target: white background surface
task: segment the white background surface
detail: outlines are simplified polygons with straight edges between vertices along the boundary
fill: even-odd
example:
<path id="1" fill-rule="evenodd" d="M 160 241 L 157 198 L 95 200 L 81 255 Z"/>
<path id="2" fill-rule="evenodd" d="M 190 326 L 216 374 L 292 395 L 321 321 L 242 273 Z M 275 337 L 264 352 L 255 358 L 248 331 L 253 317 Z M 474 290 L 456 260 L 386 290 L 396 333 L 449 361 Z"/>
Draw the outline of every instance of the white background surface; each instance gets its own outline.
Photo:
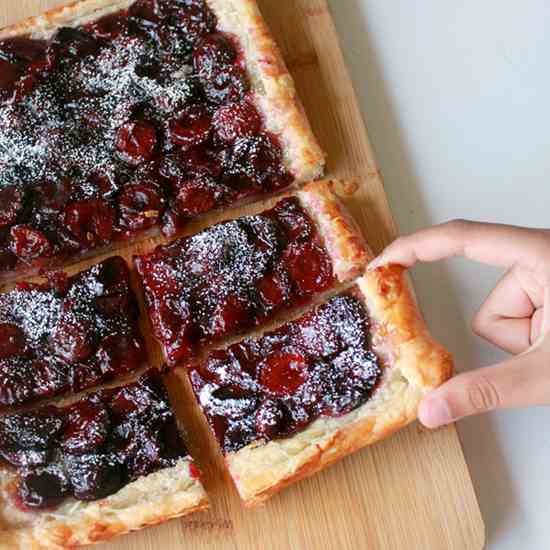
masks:
<path id="1" fill-rule="evenodd" d="M 550 3 L 546 0 L 330 0 L 340 38 L 383 175 L 390 204 L 401 232 L 407 232 L 456 217 L 550 228 Z M 499 413 L 459 423 L 459 429 L 487 528 L 489 550 L 536 550 L 550 548 L 550 412 L 547 408 Z M 457 260 L 415 269 L 413 275 L 421 303 L 431 329 L 454 352 L 460 371 L 496 362 L 503 355 L 468 332 L 470 319 L 499 276 L 498 270 Z"/>

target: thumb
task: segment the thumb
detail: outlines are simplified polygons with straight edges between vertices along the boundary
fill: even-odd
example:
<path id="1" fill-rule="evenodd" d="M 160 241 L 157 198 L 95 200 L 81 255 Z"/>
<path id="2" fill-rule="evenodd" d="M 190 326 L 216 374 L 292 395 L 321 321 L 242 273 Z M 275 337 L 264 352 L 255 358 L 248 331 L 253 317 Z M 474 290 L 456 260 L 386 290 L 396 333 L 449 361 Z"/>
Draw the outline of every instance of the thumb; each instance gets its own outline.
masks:
<path id="1" fill-rule="evenodd" d="M 495 409 L 521 407 L 537 405 L 550 405 L 550 351 L 547 346 L 535 347 L 523 354 L 493 366 L 458 375 L 427 395 L 421 402 L 418 413 L 420 421 L 428 428 L 435 428 L 452 422 L 467 416 L 483 413 Z"/>

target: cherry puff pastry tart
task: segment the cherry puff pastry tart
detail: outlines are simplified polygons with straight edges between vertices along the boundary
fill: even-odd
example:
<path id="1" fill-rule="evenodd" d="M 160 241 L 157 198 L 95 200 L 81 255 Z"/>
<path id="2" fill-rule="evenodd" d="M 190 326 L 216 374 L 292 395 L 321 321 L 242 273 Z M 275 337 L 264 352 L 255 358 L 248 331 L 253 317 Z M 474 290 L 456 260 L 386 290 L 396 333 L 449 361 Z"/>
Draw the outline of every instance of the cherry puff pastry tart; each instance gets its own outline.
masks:
<path id="1" fill-rule="evenodd" d="M 114 536 L 206 508 L 207 498 L 199 479 L 200 474 L 188 452 L 182 437 L 159 371 L 155 369 L 146 373 L 136 381 L 122 386 L 104 389 L 64 403 L 0 415 L 0 548 L 25 550 L 70 548 L 109 539 Z"/>
<path id="2" fill-rule="evenodd" d="M 353 451 L 384 438 L 416 418 L 418 404 L 424 394 L 448 378 L 452 370 L 452 358 L 428 334 L 409 290 L 401 268 L 393 266 L 366 273 L 349 289 L 330 298 L 317 307 L 269 332 L 244 339 L 225 348 L 212 351 L 203 359 L 190 364 L 187 369 L 193 390 L 224 455 L 227 467 L 246 506 L 261 502 L 292 482 L 314 473 Z"/>
<path id="3" fill-rule="evenodd" d="M 127 240 L 161 231 L 171 236 L 190 219 L 213 210 L 239 204 L 320 176 L 325 162 L 297 98 L 293 82 L 254 2 L 243 0 L 84 0 L 59 8 L 0 31 L 0 279 L 84 256 Z"/>

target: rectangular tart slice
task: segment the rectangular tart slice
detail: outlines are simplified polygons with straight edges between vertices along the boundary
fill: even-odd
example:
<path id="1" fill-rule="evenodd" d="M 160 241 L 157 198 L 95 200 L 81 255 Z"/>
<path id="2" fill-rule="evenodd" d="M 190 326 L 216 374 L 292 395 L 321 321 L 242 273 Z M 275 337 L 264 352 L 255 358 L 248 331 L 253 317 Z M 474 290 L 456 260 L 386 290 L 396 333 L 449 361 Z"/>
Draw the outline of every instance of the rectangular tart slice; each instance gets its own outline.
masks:
<path id="1" fill-rule="evenodd" d="M 47 282 L 38 284 L 20 283 L 11 291 L 0 294 L 0 409 L 16 406 L 36 400 L 80 391 L 111 380 L 145 366 L 145 350 L 138 322 L 139 312 L 135 296 L 130 286 L 127 263 L 120 257 L 112 257 L 86 270 L 70 277 L 60 272 L 53 273 Z"/>
<path id="2" fill-rule="evenodd" d="M 0 31 L 0 278 L 77 258 L 141 234 L 162 231 L 169 236 L 193 217 L 281 190 L 296 183 L 314 179 L 322 173 L 324 160 L 296 95 L 292 79 L 254 1 L 248 0 L 84 0 L 68 4 Z"/>
<path id="3" fill-rule="evenodd" d="M 190 365 L 188 370 L 193 391 L 225 456 L 227 466 L 243 501 L 248 506 L 261 502 L 292 482 L 314 473 L 353 451 L 384 438 L 415 419 L 420 398 L 449 377 L 452 369 L 452 359 L 428 334 L 404 279 L 401 268 L 391 267 L 366 274 L 349 290 L 336 296 L 302 316 L 258 337 L 245 339 L 224 349 L 213 351 L 204 360 Z"/>
<path id="4" fill-rule="evenodd" d="M 207 499 L 199 478 L 199 473 L 184 444 L 160 374 L 155 370 L 146 373 L 136 382 L 90 394 L 78 401 L 62 406 L 49 406 L 0 416 L 0 550 L 22 550 L 71 548 L 104 540 L 207 507 Z"/>
<path id="5" fill-rule="evenodd" d="M 140 275 L 155 336 L 162 345 L 166 361 L 170 366 L 188 360 L 206 344 L 233 336 L 247 329 L 264 323 L 279 313 L 306 304 L 314 296 L 356 276 L 366 266 L 367 250 L 358 230 L 330 189 L 326 181 L 306 185 L 304 189 L 279 201 L 273 208 L 252 216 L 243 217 L 215 225 L 193 236 L 182 238 L 168 245 L 159 247 L 150 254 L 136 257 L 135 264 Z"/>

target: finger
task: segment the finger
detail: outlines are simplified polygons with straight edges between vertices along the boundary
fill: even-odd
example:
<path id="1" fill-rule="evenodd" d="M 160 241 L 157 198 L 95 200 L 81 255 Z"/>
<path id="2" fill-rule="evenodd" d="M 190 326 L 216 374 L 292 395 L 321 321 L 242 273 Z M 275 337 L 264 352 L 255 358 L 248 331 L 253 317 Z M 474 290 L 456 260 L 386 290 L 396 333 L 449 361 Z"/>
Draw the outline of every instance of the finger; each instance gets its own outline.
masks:
<path id="1" fill-rule="evenodd" d="M 530 295 L 526 292 L 517 279 L 514 270 L 509 270 L 500 280 L 477 312 L 472 322 L 472 328 L 475 333 L 504 350 L 514 354 L 521 353 L 530 347 L 532 334 L 532 317 L 536 310 L 536 306 L 533 302 Z"/>
<path id="2" fill-rule="evenodd" d="M 423 400 L 419 408 L 419 419 L 426 427 L 435 428 L 457 420 L 464 417 L 482 413 L 496 409 L 550 404 L 550 370 L 548 366 L 550 351 L 545 346 L 499 364 L 456 376 L 437 389 L 429 393 Z"/>
<path id="3" fill-rule="evenodd" d="M 398 239 L 391 244 L 369 266 L 369 270 L 393 262 L 409 268 L 420 260 L 426 262 L 439 260 L 454 256 L 464 256 L 470 259 L 492 265 L 509 267 L 517 263 L 533 270 L 539 261 L 550 257 L 550 234 L 546 231 L 505 225 L 474 222 L 462 220 L 456 220 L 428 228 Z"/>

